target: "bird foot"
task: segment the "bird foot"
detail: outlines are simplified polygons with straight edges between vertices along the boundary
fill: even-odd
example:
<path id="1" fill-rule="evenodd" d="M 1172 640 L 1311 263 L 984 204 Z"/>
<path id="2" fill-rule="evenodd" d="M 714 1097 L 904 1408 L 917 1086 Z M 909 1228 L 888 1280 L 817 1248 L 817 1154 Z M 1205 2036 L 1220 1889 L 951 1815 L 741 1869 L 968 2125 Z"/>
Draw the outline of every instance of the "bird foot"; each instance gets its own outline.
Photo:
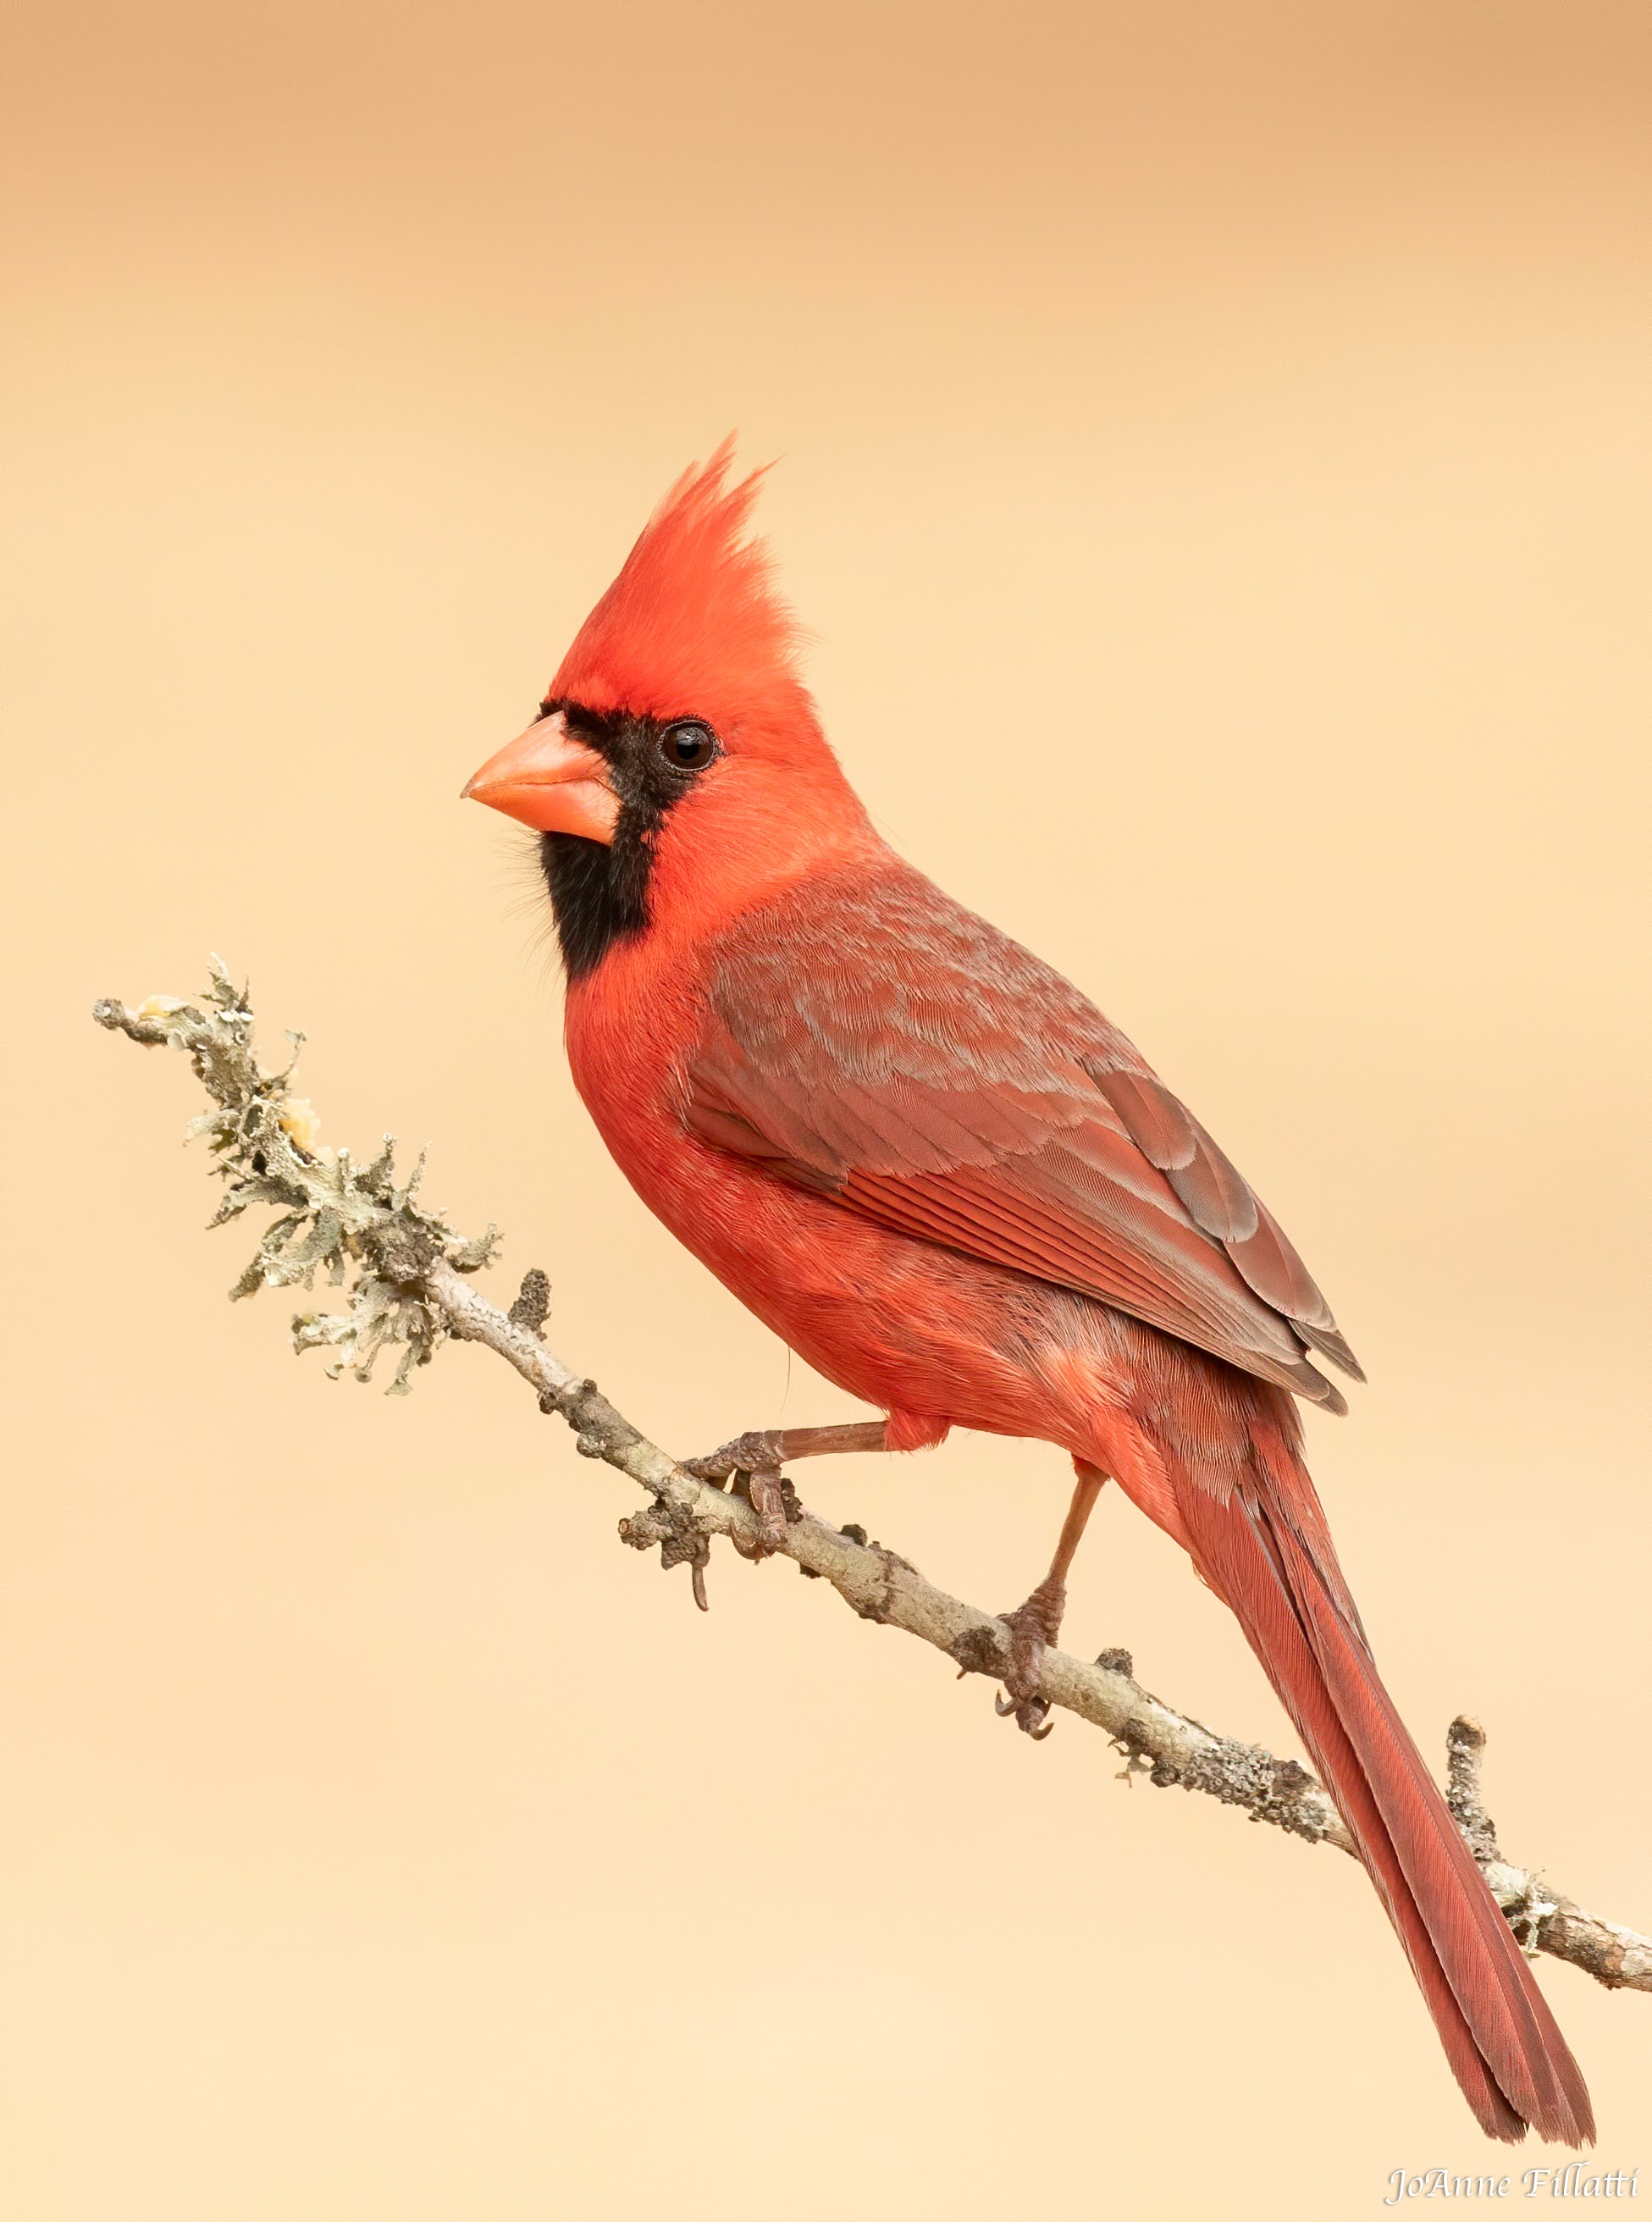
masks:
<path id="1" fill-rule="evenodd" d="M 1010 1633 L 1010 1661 L 1004 1680 L 1004 1695 L 995 1698 L 995 1710 L 1000 1717 L 1014 1717 L 1019 1729 L 1036 1740 L 1043 1740 L 1053 1729 L 1050 1701 L 1040 1692 L 1044 1654 L 1058 1636 L 1065 1600 L 1065 1582 L 1047 1577 L 1017 1609 L 1002 1616 Z"/>
<path id="2" fill-rule="evenodd" d="M 757 1535 L 751 1543 L 732 1537 L 740 1554 L 753 1559 L 767 1558 L 784 1544 L 789 1517 L 796 1505 L 795 1495 L 783 1476 L 779 1453 L 770 1433 L 750 1430 L 704 1457 L 682 1461 L 683 1470 L 695 1478 L 719 1487 L 732 1482 L 734 1493 L 746 1497 L 757 1518 Z"/>

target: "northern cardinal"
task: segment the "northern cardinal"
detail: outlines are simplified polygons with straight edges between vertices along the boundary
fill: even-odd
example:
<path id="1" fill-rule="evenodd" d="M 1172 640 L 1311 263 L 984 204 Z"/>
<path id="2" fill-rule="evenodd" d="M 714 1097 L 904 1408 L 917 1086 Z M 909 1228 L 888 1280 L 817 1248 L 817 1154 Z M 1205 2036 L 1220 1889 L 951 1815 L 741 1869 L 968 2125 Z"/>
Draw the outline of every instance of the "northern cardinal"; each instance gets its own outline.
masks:
<path id="1" fill-rule="evenodd" d="M 575 1080 L 612 1155 L 644 1202 L 718 1277 L 820 1373 L 887 1415 L 882 1422 L 740 1438 L 708 1470 L 744 1469 L 771 1522 L 779 1459 L 824 1448 L 922 1448 L 958 1426 L 1051 1441 L 1072 1455 L 1079 1481 L 1051 1572 L 1016 1615 L 1009 1692 L 1022 1727 L 1040 1728 L 1040 1657 L 1058 1627 L 1067 1565 L 1106 1477 L 1178 1542 L 1238 1620 L 1333 1796 L 1407 1954 L 1460 2087 L 1489 2136 L 1579 2143 L 1594 2135 L 1587 2089 L 1519 1948 L 1379 1679 L 1303 1459 L 1295 1397 L 1346 1409 L 1315 1359 L 1359 1373 L 1324 1300 L 1277 1224 L 1221 1150 L 1118 1030 L 1066 980 L 933 886 L 877 835 L 826 742 L 796 667 L 796 627 L 746 526 L 762 473 L 730 484 L 730 443 L 675 485 L 580 631 L 531 725 L 479 771 L 465 792 L 537 829 L 568 979 L 565 1034 Z"/>

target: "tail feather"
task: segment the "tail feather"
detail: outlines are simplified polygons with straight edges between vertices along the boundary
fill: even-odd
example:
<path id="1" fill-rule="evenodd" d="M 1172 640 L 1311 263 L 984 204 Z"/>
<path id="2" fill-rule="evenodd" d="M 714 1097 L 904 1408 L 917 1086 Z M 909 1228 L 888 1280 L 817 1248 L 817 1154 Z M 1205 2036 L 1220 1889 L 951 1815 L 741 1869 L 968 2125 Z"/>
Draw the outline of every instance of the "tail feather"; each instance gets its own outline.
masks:
<path id="1" fill-rule="evenodd" d="M 1512 2143 L 1532 2127 L 1548 2139 L 1575 2146 L 1595 2137 L 1592 2113 L 1585 2082 L 1517 1942 L 1380 1679 L 1341 1575 L 1310 1478 L 1292 1454 L 1283 1473 L 1273 1459 L 1222 1494 L 1195 1479 L 1177 1492 L 1200 1572 L 1236 1615 L 1342 1815 L 1409 1958 L 1458 2081 L 1486 2134 Z"/>

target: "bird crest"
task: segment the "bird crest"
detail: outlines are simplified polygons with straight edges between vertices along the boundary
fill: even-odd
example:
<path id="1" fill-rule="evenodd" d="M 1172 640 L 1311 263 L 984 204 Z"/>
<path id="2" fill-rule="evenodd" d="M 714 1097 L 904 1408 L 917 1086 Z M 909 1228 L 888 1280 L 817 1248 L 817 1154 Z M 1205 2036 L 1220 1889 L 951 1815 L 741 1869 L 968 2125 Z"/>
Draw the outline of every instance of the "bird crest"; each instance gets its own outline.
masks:
<path id="1" fill-rule="evenodd" d="M 726 740 L 779 737 L 814 717 L 796 666 L 801 630 L 776 585 L 768 547 L 745 532 L 767 466 L 730 485 L 735 438 L 731 434 L 705 464 L 692 467 L 679 478 L 644 528 L 619 574 L 582 625 L 552 681 L 548 700 L 580 704 L 598 712 L 625 710 L 664 719 L 694 715 L 707 719 Z"/>

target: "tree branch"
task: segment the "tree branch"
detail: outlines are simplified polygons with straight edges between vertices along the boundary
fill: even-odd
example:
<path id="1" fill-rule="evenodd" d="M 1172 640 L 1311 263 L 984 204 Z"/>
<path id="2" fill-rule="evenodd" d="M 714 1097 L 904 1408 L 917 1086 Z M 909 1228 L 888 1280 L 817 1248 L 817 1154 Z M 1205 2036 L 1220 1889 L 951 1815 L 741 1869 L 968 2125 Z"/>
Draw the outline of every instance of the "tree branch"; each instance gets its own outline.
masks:
<path id="1" fill-rule="evenodd" d="M 619 1523 L 622 1541 L 638 1551 L 659 1546 L 663 1566 L 687 1564 L 700 1604 L 712 1538 L 721 1535 L 747 1558 L 763 1552 L 758 1519 L 744 1497 L 696 1478 L 636 1430 L 594 1384 L 566 1367 L 542 1339 L 550 1293 L 544 1274 L 531 1271 L 508 1311 L 488 1302 L 468 1278 L 493 1259 L 498 1229 L 469 1241 L 416 1202 L 423 1159 L 399 1186 L 391 1136 L 367 1165 L 318 1144 L 314 1111 L 288 1089 L 302 1037 L 285 1070 L 266 1075 L 254 1054 L 251 1008 L 215 958 L 204 1007 L 157 996 L 134 1011 L 110 999 L 93 1007 L 96 1022 L 146 1045 L 184 1051 L 215 1104 L 186 1130 L 208 1139 L 227 1189 L 211 1225 L 223 1224 L 258 1202 L 278 1209 L 231 1299 L 267 1286 L 313 1286 L 317 1271 L 346 1291 L 343 1311 L 301 1313 L 292 1324 L 295 1349 L 330 1348 L 339 1353 L 330 1371 L 367 1381 L 388 1346 L 402 1349 L 390 1391 L 405 1394 L 412 1376 L 449 1338 L 480 1343 L 501 1356 L 575 1431 L 579 1451 L 627 1475 L 650 1501 Z M 1126 1757 L 1123 1776 L 1203 1792 L 1284 1830 L 1354 1854 L 1353 1842 L 1327 1793 L 1300 1763 L 1213 1732 L 1158 1699 L 1135 1682 L 1128 1652 L 1109 1650 L 1090 1664 L 1052 1648 L 1042 1661 L 1042 1696 L 1102 1729 Z M 839 1530 L 803 1507 L 788 1482 L 783 1552 L 808 1576 L 826 1580 L 859 1616 L 921 1637 L 965 1672 L 1002 1679 L 1009 1666 L 1009 1634 L 1002 1621 L 938 1590 L 901 1556 L 852 1527 Z M 1503 1856 L 1479 1798 L 1484 1730 L 1460 1717 L 1448 1735 L 1449 1802 L 1460 1828 L 1526 1949 L 1567 1960 L 1607 1986 L 1652 1990 L 1652 1939 L 1592 1916 Z"/>

